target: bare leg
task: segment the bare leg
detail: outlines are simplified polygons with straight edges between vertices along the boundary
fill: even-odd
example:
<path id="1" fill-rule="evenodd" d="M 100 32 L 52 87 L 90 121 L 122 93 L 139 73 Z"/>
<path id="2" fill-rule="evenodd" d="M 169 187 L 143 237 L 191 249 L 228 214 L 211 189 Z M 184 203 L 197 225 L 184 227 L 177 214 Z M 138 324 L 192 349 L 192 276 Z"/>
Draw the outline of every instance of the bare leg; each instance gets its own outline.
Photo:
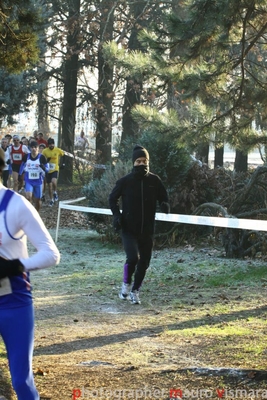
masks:
<path id="1" fill-rule="evenodd" d="M 53 196 L 52 185 L 52 181 L 51 184 L 50 182 L 48 186 L 49 190 L 49 196 L 50 200 L 53 200 Z"/>
<path id="2" fill-rule="evenodd" d="M 37 198 L 34 198 L 35 206 L 36 209 L 39 213 L 41 206 L 41 199 Z"/>
<path id="3" fill-rule="evenodd" d="M 32 204 L 33 197 L 32 196 L 32 192 L 26 192 L 25 195 L 26 199 Z"/>
<path id="4" fill-rule="evenodd" d="M 56 192 L 57 190 L 57 178 L 52 178 L 52 186 L 53 192 Z"/>

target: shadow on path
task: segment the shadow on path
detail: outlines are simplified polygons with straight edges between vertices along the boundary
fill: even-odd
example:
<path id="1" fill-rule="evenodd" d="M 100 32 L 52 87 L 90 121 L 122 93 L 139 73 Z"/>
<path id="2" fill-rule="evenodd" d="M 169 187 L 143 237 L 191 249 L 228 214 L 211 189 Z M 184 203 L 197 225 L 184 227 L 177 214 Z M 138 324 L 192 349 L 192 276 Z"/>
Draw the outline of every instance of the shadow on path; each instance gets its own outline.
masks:
<path id="1" fill-rule="evenodd" d="M 258 308 L 233 311 L 232 313 L 220 314 L 213 316 L 190 320 L 168 325 L 153 326 L 126 332 L 119 333 L 79 339 L 68 342 L 59 343 L 55 343 L 51 345 L 35 348 L 34 355 L 55 354 L 61 354 L 86 349 L 91 349 L 105 346 L 147 336 L 153 336 L 160 333 L 165 330 L 180 330 L 207 325 L 214 325 L 220 322 L 225 321 L 229 322 L 235 320 L 246 319 L 252 316 L 259 316 L 267 312 L 267 306 L 263 306 Z M 123 331 L 123 324 L 122 329 Z"/>

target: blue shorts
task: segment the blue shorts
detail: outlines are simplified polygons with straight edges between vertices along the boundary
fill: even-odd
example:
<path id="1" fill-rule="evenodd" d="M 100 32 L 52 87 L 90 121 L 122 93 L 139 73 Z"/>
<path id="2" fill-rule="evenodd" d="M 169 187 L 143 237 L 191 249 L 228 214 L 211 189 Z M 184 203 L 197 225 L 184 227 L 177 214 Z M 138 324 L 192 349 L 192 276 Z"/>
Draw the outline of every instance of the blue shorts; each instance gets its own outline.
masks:
<path id="1" fill-rule="evenodd" d="M 38 199 L 41 199 L 42 197 L 42 184 L 36 185 L 31 185 L 27 180 L 25 183 L 25 191 L 33 193 L 34 197 Z"/>

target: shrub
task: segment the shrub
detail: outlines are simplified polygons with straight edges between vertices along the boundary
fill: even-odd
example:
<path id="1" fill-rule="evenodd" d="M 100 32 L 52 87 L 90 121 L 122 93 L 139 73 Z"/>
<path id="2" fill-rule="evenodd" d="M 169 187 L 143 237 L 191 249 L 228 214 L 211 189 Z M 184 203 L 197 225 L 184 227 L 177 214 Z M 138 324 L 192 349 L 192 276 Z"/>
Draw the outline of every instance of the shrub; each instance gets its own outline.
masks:
<path id="1" fill-rule="evenodd" d="M 83 194 L 88 198 L 90 207 L 109 208 L 108 198 L 110 193 L 115 185 L 116 181 L 126 174 L 130 172 L 132 168 L 132 162 L 126 162 L 119 161 L 114 165 L 108 166 L 100 179 L 96 179 L 92 181 L 87 185 L 83 186 Z"/>
<path id="2" fill-rule="evenodd" d="M 201 202 L 212 201 L 216 186 L 217 181 L 207 167 L 199 165 L 198 162 L 193 161 L 187 150 L 178 146 L 176 141 L 169 135 L 156 134 L 147 131 L 138 139 L 137 143 L 145 147 L 148 151 L 150 155 L 150 168 L 151 172 L 158 174 L 162 180 L 169 194 L 172 213 L 179 213 L 190 214 Z M 91 207 L 109 208 L 108 197 L 118 179 L 132 170 L 132 153 L 135 143 L 129 138 L 121 144 L 120 155 L 120 159 L 113 165 L 108 167 L 100 179 L 96 179 L 84 187 L 83 192 L 88 199 Z M 95 228 L 99 233 L 103 234 L 111 240 L 118 237 L 117 234 L 113 233 L 111 218 L 106 216 L 96 215 L 92 219 Z M 165 242 L 166 238 L 170 232 L 171 242 L 175 241 L 179 233 L 176 234 L 172 232 L 173 224 L 158 221 L 156 224 L 156 235 L 158 242 Z M 179 226 L 175 224 L 176 230 Z"/>
<path id="3" fill-rule="evenodd" d="M 168 135 L 164 135 L 159 133 L 154 133 L 146 130 L 139 139 L 134 144 L 132 139 L 128 139 L 123 142 L 121 146 L 120 153 L 123 160 L 131 160 L 133 148 L 135 144 L 140 144 L 148 150 L 150 157 L 150 171 L 160 176 L 166 188 L 171 191 L 173 187 L 177 187 L 184 179 L 192 163 L 190 155 L 186 149 L 179 147 L 174 139 Z"/>
<path id="4" fill-rule="evenodd" d="M 130 172 L 132 168 L 132 161 L 126 162 L 118 161 L 115 165 L 108 166 L 106 170 L 103 174 L 100 179 L 96 179 L 92 181 L 87 185 L 84 186 L 82 191 L 83 195 L 87 197 L 89 201 L 89 207 L 105 208 L 109 208 L 109 204 L 108 199 L 110 193 L 115 185 L 116 181 L 126 174 Z M 90 215 L 90 221 L 94 229 L 99 233 L 106 236 L 108 240 L 117 242 L 118 238 L 118 234 L 113 231 L 112 220 L 110 216 L 107 216 L 98 214 Z"/>
<path id="5" fill-rule="evenodd" d="M 76 157 L 74 157 L 74 162 L 73 167 L 74 165 L 73 172 L 73 181 L 75 184 L 79 184 L 83 185 L 87 182 L 88 182 L 92 179 L 93 171 L 93 167 L 89 164 Z"/>
<path id="6" fill-rule="evenodd" d="M 205 202 L 212 202 L 220 192 L 220 179 L 218 179 L 218 172 L 210 169 L 207 165 L 192 159 L 188 151 L 182 147 L 178 147 L 177 140 L 170 135 L 158 133 L 153 133 L 147 130 L 143 133 L 138 142 L 148 150 L 150 155 L 150 170 L 160 176 L 169 194 L 171 209 L 171 213 L 191 214 L 197 206 Z M 123 151 L 123 156 L 131 157 L 133 146 L 132 140 L 128 140 L 124 142 Z"/>

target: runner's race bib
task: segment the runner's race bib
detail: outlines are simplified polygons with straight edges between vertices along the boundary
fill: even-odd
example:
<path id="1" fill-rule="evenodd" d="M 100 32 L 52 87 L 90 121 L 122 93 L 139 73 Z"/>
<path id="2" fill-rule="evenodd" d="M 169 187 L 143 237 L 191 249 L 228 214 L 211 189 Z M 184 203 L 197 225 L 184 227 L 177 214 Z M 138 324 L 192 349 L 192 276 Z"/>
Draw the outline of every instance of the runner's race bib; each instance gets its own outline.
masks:
<path id="1" fill-rule="evenodd" d="M 13 153 L 13 160 L 16 161 L 21 161 L 22 159 L 22 154 L 20 153 Z"/>
<path id="2" fill-rule="evenodd" d="M 53 163 L 49 163 L 49 168 L 50 170 L 54 170 L 55 168 L 55 164 Z"/>
<path id="3" fill-rule="evenodd" d="M 28 175 L 29 179 L 39 179 L 39 172 L 37 171 L 29 171 Z"/>

